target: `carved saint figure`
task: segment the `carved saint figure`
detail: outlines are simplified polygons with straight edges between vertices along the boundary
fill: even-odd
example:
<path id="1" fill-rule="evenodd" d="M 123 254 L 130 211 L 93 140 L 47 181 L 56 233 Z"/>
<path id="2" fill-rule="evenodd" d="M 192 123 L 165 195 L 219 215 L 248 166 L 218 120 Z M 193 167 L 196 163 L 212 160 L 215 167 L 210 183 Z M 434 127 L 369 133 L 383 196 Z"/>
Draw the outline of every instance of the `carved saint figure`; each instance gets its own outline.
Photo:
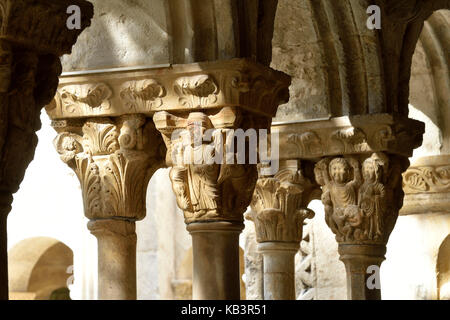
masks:
<path id="1" fill-rule="evenodd" d="M 332 230 L 336 235 L 337 240 L 340 241 L 351 239 L 356 228 L 361 225 L 362 221 L 361 214 L 358 205 L 358 196 L 357 189 L 361 183 L 361 178 L 358 161 L 354 159 L 334 158 L 327 167 L 328 160 L 323 160 L 316 165 L 316 178 L 318 183 L 324 185 L 322 199 L 325 206 L 327 223 Z M 353 179 L 352 176 L 352 170 L 353 168 Z M 328 167 L 328 171 L 324 169 Z"/>
<path id="2" fill-rule="evenodd" d="M 382 223 L 385 212 L 386 194 L 384 185 L 382 184 L 383 172 L 384 166 L 387 164 L 385 159 L 381 158 L 379 154 L 373 154 L 372 156 L 364 161 L 362 167 L 362 171 L 364 182 L 360 188 L 358 198 L 359 206 L 363 214 L 365 220 L 364 234 L 362 235 L 365 239 L 372 240 L 378 240 L 382 238 L 382 233 L 383 227 Z"/>

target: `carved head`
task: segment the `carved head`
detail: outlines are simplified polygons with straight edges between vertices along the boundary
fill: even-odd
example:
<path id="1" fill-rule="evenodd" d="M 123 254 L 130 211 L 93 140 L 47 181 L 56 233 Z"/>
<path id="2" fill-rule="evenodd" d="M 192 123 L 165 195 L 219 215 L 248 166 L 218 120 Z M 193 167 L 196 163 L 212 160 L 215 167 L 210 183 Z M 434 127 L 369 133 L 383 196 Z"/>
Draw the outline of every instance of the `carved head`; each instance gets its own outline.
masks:
<path id="1" fill-rule="evenodd" d="M 333 181 L 340 184 L 347 183 L 350 178 L 350 167 L 347 161 L 343 158 L 336 158 L 331 161 L 329 166 L 330 176 Z"/>
<path id="2" fill-rule="evenodd" d="M 203 137 L 206 130 L 211 127 L 209 118 L 204 113 L 198 112 L 193 112 L 195 113 L 190 113 L 188 118 L 187 125 L 187 129 L 191 136 L 191 145 L 196 146 L 201 145 L 203 141 Z"/>
<path id="3" fill-rule="evenodd" d="M 362 174 L 365 181 L 372 182 L 380 182 L 382 177 L 383 171 L 383 166 L 385 163 L 384 159 L 379 157 L 381 156 L 377 154 L 373 154 L 372 156 L 364 161 L 362 167 Z"/>

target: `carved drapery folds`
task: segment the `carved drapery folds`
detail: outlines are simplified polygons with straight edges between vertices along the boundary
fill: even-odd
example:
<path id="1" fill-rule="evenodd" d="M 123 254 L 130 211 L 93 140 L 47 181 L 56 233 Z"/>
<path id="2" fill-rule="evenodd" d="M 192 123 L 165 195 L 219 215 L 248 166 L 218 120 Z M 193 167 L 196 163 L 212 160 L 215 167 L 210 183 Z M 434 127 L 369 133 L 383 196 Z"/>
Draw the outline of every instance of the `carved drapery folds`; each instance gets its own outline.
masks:
<path id="1" fill-rule="evenodd" d="M 314 217 L 314 212 L 307 208 L 308 204 L 318 192 L 317 187 L 310 179 L 304 176 L 303 169 L 298 166 L 296 160 L 295 163 L 280 170 L 276 175 L 268 177 L 260 177 L 257 182 L 251 205 L 253 209 L 245 217 L 255 223 L 257 239 L 258 242 L 276 241 L 301 243 L 302 238 L 302 232 L 304 220 L 308 218 L 310 219 Z"/>
<path id="2" fill-rule="evenodd" d="M 238 164 L 233 154 L 234 164 L 225 164 L 227 146 L 231 143 L 227 137 L 231 128 L 240 126 L 242 119 L 240 110 L 232 108 L 225 108 L 216 114 L 209 116 L 204 113 L 196 112 L 180 117 L 164 112 L 155 114 L 154 119 L 157 128 L 162 133 L 168 149 L 166 163 L 173 166 L 170 172 L 173 190 L 177 198 L 178 206 L 184 211 L 185 223 L 213 221 L 219 221 L 242 222 L 242 216 L 249 204 L 257 177 L 256 164 Z M 217 129 L 208 142 L 204 140 L 195 145 L 198 136 L 202 140 L 206 132 L 211 129 Z M 190 135 L 186 138 L 182 133 L 175 141 L 172 134 L 177 129 L 188 129 L 183 132 Z M 214 159 L 222 151 L 223 163 Z M 201 130 L 201 132 L 194 132 L 194 130 Z M 267 120 L 262 122 L 267 125 Z"/>
<path id="3" fill-rule="evenodd" d="M 375 153 L 363 160 L 359 158 L 350 156 L 333 158 L 326 158 L 319 161 L 315 168 L 316 180 L 322 187 L 322 201 L 325 207 L 326 223 L 336 236 L 336 240 L 341 244 L 360 244 L 385 245 L 397 219 L 399 209 L 402 207 L 403 197 L 401 174 L 409 164 L 405 158 L 387 155 L 383 153 Z"/>
<path id="4" fill-rule="evenodd" d="M 66 163 L 76 172 L 82 188 L 85 214 L 89 219 L 100 219 L 116 217 L 139 220 L 145 217 L 145 204 L 147 183 L 152 175 L 162 164 L 164 149 L 162 141 L 151 120 L 140 114 L 122 116 L 117 118 L 105 118 L 77 120 L 54 121 L 53 125 L 59 134 L 55 140 L 55 146 L 62 160 Z"/>

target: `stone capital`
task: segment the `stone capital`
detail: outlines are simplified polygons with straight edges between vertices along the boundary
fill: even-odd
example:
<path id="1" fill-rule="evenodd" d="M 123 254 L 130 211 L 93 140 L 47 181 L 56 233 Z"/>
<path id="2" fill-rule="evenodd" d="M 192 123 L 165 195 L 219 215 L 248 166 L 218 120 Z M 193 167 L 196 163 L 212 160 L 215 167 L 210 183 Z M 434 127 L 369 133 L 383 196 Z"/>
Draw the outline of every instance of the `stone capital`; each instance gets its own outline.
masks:
<path id="1" fill-rule="evenodd" d="M 384 152 L 408 157 L 412 155 L 412 151 L 421 145 L 424 128 L 424 123 L 402 116 L 386 114 L 373 114 L 369 115 L 348 116 L 293 123 L 272 123 L 272 133 L 279 133 L 280 145 L 285 147 L 280 149 L 280 159 L 318 159 L 322 157 L 352 154 L 363 154 L 379 152 Z"/>
<path id="2" fill-rule="evenodd" d="M 302 236 L 303 223 L 305 219 L 314 217 L 314 212 L 307 208 L 309 202 L 319 194 L 318 186 L 309 179 L 304 173 L 304 168 L 302 168 L 300 162 L 293 160 L 285 163 L 280 171 L 273 176 L 264 177 L 260 177 L 257 182 L 251 205 L 252 211 L 246 215 L 247 219 L 253 221 L 255 224 L 257 239 L 258 243 L 269 242 L 275 242 L 300 243 Z"/>
<path id="3" fill-rule="evenodd" d="M 151 119 L 147 119 L 144 115 L 135 114 L 114 118 L 95 118 L 80 120 L 53 121 L 53 126 L 59 134 L 54 142 L 55 147 L 63 161 L 75 171 L 80 181 L 83 195 L 85 214 L 89 219 L 123 218 L 133 220 L 139 220 L 144 218 L 146 213 L 146 191 L 149 180 L 155 171 L 162 166 L 165 149 L 159 133 L 157 132 Z"/>
<path id="4" fill-rule="evenodd" d="M 439 213 L 450 212 L 450 155 L 433 156 L 423 157 L 415 160 L 403 175 L 403 189 L 405 194 L 404 203 L 400 213 L 402 215 L 432 213 L 434 212 Z"/>
<path id="5" fill-rule="evenodd" d="M 375 153 L 364 156 L 347 156 L 324 158 L 317 163 L 315 168 L 316 180 L 322 187 L 322 201 L 325 207 L 325 215 L 327 224 L 336 236 L 337 242 L 341 245 L 385 245 L 394 227 L 403 200 L 402 179 L 402 174 L 409 164 L 407 158 L 381 153 Z"/>

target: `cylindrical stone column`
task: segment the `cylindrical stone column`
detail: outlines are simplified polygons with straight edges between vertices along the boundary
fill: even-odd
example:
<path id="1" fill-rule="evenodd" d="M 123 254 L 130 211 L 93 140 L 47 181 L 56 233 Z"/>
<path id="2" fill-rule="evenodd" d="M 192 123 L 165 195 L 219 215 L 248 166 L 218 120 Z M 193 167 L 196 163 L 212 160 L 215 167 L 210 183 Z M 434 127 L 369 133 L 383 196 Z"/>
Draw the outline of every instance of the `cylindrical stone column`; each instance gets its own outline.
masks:
<path id="1" fill-rule="evenodd" d="M 264 293 L 264 300 L 295 300 L 295 255 L 299 249 L 299 243 L 277 242 L 266 242 L 258 244 L 258 251 L 263 255 Z"/>
<path id="2" fill-rule="evenodd" d="M 187 225 L 187 229 L 190 233 L 192 237 L 193 251 L 193 300 L 240 300 L 240 294 L 239 253 L 239 236 L 244 227 L 243 223 L 219 222 L 208 222 L 204 223 L 192 223 Z"/>
<path id="3" fill-rule="evenodd" d="M 347 293 L 348 299 L 355 300 L 381 300 L 381 287 L 372 287 L 373 283 L 368 284 L 369 277 L 379 277 L 379 270 L 381 263 L 385 260 L 386 246 L 382 245 L 339 245 L 338 251 L 340 255 L 340 259 L 345 264 L 347 281 Z M 377 278 L 375 282 L 379 283 L 381 279 Z M 376 269 L 374 270 L 370 269 L 373 265 Z"/>
<path id="4" fill-rule="evenodd" d="M 95 235 L 98 241 L 98 250 L 99 300 L 135 300 L 137 295 L 136 278 L 136 247 L 137 237 L 135 231 L 135 222 L 131 221 L 110 219 L 102 220 L 89 221 L 88 227 L 92 234 Z"/>

